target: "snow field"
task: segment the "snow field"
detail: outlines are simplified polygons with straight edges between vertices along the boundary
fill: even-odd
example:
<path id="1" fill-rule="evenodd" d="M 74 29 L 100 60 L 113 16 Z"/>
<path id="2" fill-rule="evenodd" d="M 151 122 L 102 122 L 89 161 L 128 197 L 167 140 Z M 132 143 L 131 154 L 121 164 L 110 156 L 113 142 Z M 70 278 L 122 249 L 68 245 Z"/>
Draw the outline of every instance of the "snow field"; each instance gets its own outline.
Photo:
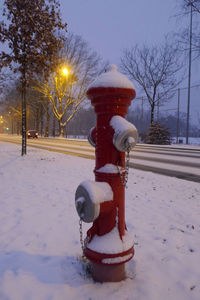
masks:
<path id="1" fill-rule="evenodd" d="M 93 180 L 94 161 L 38 149 L 28 148 L 28 156 L 20 157 L 20 146 L 6 143 L 0 143 L 0 300 L 43 300 L 52 299 L 56 300 L 69 299 L 95 299 L 154 300 L 166 299 L 187 300 L 198 300 L 200 293 L 200 187 L 198 183 L 178 179 L 132 169 L 129 173 L 128 189 L 126 191 L 126 221 L 129 234 L 133 237 L 135 244 L 135 258 L 126 264 L 127 274 L 127 279 L 119 283 L 95 283 L 86 273 L 84 267 L 79 259 L 81 252 L 79 237 L 78 217 L 74 203 L 74 197 L 76 189 L 83 180 Z M 91 224 L 83 224 L 84 232 L 89 228 Z"/>

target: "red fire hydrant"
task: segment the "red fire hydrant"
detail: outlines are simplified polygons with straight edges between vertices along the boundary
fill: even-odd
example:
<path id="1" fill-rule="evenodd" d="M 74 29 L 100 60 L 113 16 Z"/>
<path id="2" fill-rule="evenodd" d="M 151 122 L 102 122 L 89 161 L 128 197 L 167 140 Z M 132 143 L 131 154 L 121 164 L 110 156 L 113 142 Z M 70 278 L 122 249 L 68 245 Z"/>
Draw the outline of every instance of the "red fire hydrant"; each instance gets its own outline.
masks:
<path id="1" fill-rule="evenodd" d="M 95 181 L 84 181 L 77 187 L 75 198 L 76 208 L 81 220 L 94 223 L 88 231 L 85 241 L 84 255 L 91 261 L 92 267 L 92 274 L 95 281 L 105 282 L 108 281 L 122 281 L 125 277 L 125 263 L 131 259 L 134 255 L 133 240 L 129 235 L 125 223 L 125 185 L 124 183 L 126 175 L 125 160 L 125 152 L 131 150 L 136 144 L 138 135 L 135 126 L 133 125 L 124 118 L 128 111 L 128 107 L 136 94 L 133 84 L 129 81 L 127 77 L 118 72 L 116 65 L 110 65 L 107 71 L 99 76 L 88 89 L 87 95 L 95 109 L 96 117 L 96 127 L 91 130 L 88 138 L 90 142 L 95 148 L 96 159 L 95 174 Z"/>

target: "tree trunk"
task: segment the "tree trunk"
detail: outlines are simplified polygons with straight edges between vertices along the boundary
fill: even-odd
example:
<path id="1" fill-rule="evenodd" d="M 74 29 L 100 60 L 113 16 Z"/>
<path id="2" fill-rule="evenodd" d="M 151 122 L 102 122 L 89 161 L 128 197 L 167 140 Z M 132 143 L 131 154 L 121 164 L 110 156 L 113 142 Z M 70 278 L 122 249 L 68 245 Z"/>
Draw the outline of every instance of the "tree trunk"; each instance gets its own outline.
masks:
<path id="1" fill-rule="evenodd" d="M 59 119 L 59 138 L 61 135 L 61 121 Z"/>
<path id="2" fill-rule="evenodd" d="M 60 120 L 59 124 L 60 134 L 59 132 L 59 137 L 64 137 L 64 127 L 62 121 Z"/>
<path id="3" fill-rule="evenodd" d="M 49 135 L 49 125 L 50 119 L 49 108 L 49 104 L 47 104 L 46 116 L 46 120 L 45 133 L 45 137 L 48 137 Z"/>
<path id="4" fill-rule="evenodd" d="M 53 115 L 53 121 L 52 134 L 54 138 L 55 136 L 55 128 L 56 118 L 54 114 Z"/>
<path id="5" fill-rule="evenodd" d="M 68 133 L 67 126 L 66 124 L 65 129 L 65 137 L 67 138 Z"/>
<path id="6" fill-rule="evenodd" d="M 64 126 L 62 121 L 62 117 L 59 121 L 59 137 L 64 137 Z"/>
<path id="7" fill-rule="evenodd" d="M 21 121 L 17 120 L 17 135 L 20 135 L 20 122 Z"/>
<path id="8" fill-rule="evenodd" d="M 26 86 L 25 77 L 25 73 L 23 74 L 22 83 L 22 149 L 21 156 L 26 155 Z"/>
<path id="9" fill-rule="evenodd" d="M 37 107 L 36 110 L 36 129 L 38 133 L 39 131 L 39 107 Z"/>
<path id="10" fill-rule="evenodd" d="M 153 102 L 151 106 L 151 118 L 150 123 L 152 124 L 154 121 L 154 115 L 155 103 Z"/>
<path id="11" fill-rule="evenodd" d="M 12 117 L 11 122 L 11 133 L 14 134 L 14 121 Z"/>
<path id="12" fill-rule="evenodd" d="M 43 123 L 44 125 L 43 118 L 43 107 L 41 103 L 40 105 L 40 135 L 43 136 Z"/>

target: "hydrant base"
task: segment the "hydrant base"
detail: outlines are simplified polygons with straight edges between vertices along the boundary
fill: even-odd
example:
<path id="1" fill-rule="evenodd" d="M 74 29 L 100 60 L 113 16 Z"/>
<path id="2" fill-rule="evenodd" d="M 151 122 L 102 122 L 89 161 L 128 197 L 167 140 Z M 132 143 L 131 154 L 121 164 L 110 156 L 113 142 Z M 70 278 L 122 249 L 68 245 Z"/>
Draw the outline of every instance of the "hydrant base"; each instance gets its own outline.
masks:
<path id="1" fill-rule="evenodd" d="M 92 276 L 95 282 L 118 282 L 123 280 L 126 278 L 125 269 L 125 264 L 113 265 L 105 265 L 97 264 L 92 262 L 91 264 L 92 270 Z"/>

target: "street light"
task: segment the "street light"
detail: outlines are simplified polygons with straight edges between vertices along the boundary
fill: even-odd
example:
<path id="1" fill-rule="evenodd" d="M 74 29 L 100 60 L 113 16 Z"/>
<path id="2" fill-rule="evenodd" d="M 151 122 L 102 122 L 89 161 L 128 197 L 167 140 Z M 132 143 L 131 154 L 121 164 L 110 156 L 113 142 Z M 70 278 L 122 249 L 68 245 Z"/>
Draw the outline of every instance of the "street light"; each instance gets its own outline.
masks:
<path id="1" fill-rule="evenodd" d="M 70 73 L 68 68 L 64 67 L 62 69 L 62 74 L 66 76 L 70 75 L 68 74 Z"/>
<path id="2" fill-rule="evenodd" d="M 190 2 L 189 1 L 188 6 L 190 6 L 190 31 L 189 48 L 189 57 L 188 78 L 188 93 L 187 110 L 187 115 L 186 132 L 186 144 L 188 144 L 189 136 L 189 126 L 190 108 L 190 98 L 191 80 L 191 65 L 192 59 L 191 61 L 192 51 L 192 14 L 193 16 L 192 2 Z"/>

